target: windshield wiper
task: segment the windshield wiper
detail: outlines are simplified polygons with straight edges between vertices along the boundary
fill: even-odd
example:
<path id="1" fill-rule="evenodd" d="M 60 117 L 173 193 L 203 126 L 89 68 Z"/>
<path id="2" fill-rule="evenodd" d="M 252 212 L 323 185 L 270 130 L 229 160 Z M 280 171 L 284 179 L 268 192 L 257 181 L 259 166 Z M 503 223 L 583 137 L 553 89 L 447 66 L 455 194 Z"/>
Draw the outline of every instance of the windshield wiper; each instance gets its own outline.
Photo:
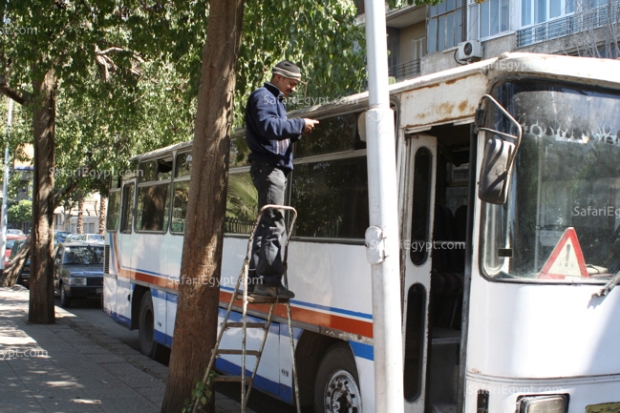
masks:
<path id="1" fill-rule="evenodd" d="M 607 295 L 620 281 L 620 270 L 613 278 L 609 280 L 605 286 L 598 292 L 593 294 L 593 297 L 603 297 Z"/>

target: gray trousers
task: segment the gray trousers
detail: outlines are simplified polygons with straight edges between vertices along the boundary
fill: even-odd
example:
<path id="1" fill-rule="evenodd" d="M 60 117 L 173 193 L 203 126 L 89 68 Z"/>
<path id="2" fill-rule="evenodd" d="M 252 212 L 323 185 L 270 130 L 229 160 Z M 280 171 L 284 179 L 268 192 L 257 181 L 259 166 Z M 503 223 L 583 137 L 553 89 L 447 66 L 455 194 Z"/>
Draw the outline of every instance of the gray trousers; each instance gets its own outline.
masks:
<path id="1" fill-rule="evenodd" d="M 249 274 L 253 285 L 260 283 L 270 286 L 276 286 L 281 285 L 281 278 L 284 272 L 283 263 L 283 256 L 286 239 L 286 230 L 284 212 L 276 209 L 269 209 L 264 212 L 256 230 L 252 246 Z M 285 173 L 280 169 L 266 163 L 254 161 L 251 165 L 250 174 L 252 181 L 258 192 L 258 210 L 268 204 L 284 205 L 287 180 Z"/>

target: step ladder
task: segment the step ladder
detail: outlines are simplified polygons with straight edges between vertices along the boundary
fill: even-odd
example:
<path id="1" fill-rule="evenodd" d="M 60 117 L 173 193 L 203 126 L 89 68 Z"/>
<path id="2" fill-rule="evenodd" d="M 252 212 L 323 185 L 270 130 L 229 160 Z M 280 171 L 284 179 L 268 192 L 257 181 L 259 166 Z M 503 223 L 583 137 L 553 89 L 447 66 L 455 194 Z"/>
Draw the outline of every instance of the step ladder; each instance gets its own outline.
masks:
<path id="1" fill-rule="evenodd" d="M 276 306 L 283 303 L 286 307 L 286 311 L 292 364 L 293 383 L 297 413 L 301 413 L 300 406 L 299 392 L 295 362 L 294 345 L 290 303 L 288 299 L 253 296 L 248 294 L 248 278 L 249 264 L 252 246 L 257 227 L 264 212 L 269 209 L 278 209 L 292 213 L 290 228 L 287 233 L 287 239 L 284 247 L 283 268 L 283 285 L 288 289 L 287 268 L 288 246 L 298 213 L 293 207 L 277 205 L 265 205 L 259 212 L 252 229 L 247 248 L 246 255 L 241 272 L 237 281 L 223 321 L 202 382 L 206 384 L 212 371 L 215 367 L 215 359 L 221 355 L 241 355 L 241 376 L 217 376 L 213 378 L 213 383 L 224 382 L 239 382 L 241 385 L 240 412 L 245 413 L 246 407 L 266 342 Z M 249 303 L 271 304 L 267 319 L 262 322 L 247 322 L 247 311 Z M 230 329 L 241 329 L 242 333 L 241 349 L 221 349 L 220 345 L 225 332 Z M 258 329 L 264 331 L 259 350 L 247 350 L 246 345 L 247 329 Z M 235 300 L 242 300 L 242 322 L 229 322 Z M 255 357 L 255 366 L 250 376 L 246 375 L 246 360 L 248 356 Z M 192 412 L 197 413 L 200 403 L 199 397 L 194 404 Z"/>

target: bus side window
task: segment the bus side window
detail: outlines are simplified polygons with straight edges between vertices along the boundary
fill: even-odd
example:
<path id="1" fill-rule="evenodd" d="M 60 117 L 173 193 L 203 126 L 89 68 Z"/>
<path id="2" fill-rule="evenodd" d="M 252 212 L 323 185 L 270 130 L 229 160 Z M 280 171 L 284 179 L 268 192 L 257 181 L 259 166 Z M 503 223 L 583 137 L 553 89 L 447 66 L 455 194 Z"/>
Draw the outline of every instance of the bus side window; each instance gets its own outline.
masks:
<path id="1" fill-rule="evenodd" d="M 108 198 L 108 209 L 106 223 L 106 228 L 108 232 L 118 231 L 120 222 L 121 200 L 121 193 L 119 189 L 114 191 L 110 191 Z"/>
<path id="2" fill-rule="evenodd" d="M 123 189 L 122 206 L 121 229 L 121 233 L 131 233 L 132 231 L 134 200 L 134 184 L 129 184 L 131 185 L 126 185 Z"/>

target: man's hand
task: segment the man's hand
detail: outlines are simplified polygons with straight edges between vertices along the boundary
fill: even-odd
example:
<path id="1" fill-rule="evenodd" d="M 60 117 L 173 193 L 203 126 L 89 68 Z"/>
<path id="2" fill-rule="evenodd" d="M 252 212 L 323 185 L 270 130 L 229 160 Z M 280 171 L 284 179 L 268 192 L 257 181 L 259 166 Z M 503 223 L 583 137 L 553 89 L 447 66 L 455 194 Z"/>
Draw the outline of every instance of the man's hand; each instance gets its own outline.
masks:
<path id="1" fill-rule="evenodd" d="M 308 134 L 312 132 L 316 126 L 317 124 L 318 126 L 319 122 L 320 121 L 312 119 L 304 118 L 305 126 L 303 130 L 303 135 Z"/>

